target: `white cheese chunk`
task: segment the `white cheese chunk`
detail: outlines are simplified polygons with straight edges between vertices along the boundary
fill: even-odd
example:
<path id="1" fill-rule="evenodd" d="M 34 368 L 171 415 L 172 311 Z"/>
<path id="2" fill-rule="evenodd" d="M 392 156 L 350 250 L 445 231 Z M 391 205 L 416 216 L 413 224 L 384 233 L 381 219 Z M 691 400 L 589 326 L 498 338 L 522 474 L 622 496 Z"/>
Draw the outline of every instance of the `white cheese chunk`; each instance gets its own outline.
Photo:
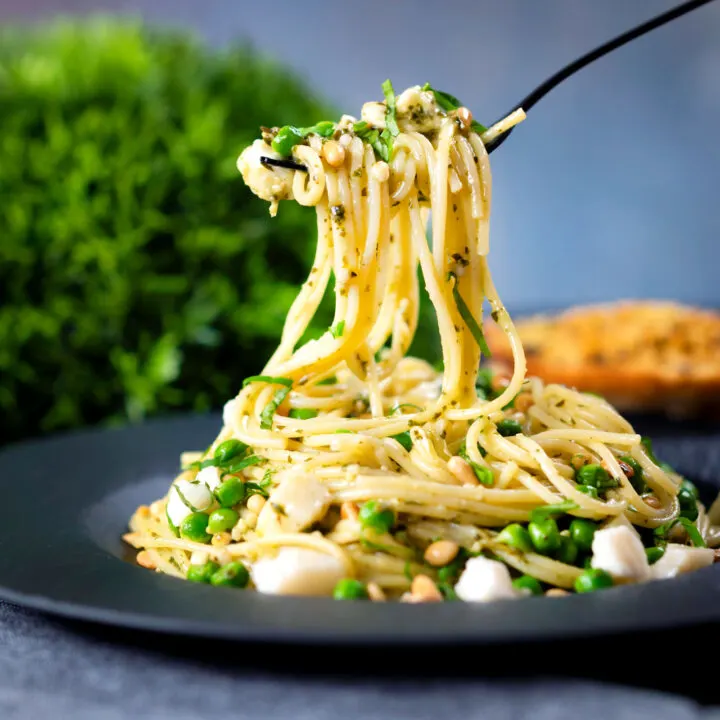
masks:
<path id="1" fill-rule="evenodd" d="M 289 595 L 331 595 L 336 585 L 345 575 L 345 566 L 338 558 L 318 551 L 302 548 L 285 547 L 273 558 L 259 560 L 251 567 L 251 577 L 258 591 L 266 594 Z"/>
<path id="2" fill-rule="evenodd" d="M 292 185 L 294 170 L 287 169 L 274 166 L 264 166 L 259 159 L 264 156 L 274 159 L 281 159 L 280 155 L 261 139 L 257 139 L 241 153 L 237 161 L 237 167 L 248 187 L 260 198 L 272 202 L 292 198 Z"/>
<path id="3" fill-rule="evenodd" d="M 221 474 L 217 467 L 210 466 L 202 469 L 196 475 L 195 480 L 206 485 L 210 491 L 214 491 L 221 483 Z"/>
<path id="4" fill-rule="evenodd" d="M 197 480 L 190 481 L 181 479 L 174 483 L 170 490 L 167 506 L 167 514 L 171 522 L 178 528 L 187 516 L 194 512 L 206 510 L 211 504 L 213 500 L 210 491 L 204 483 Z"/>
<path id="5" fill-rule="evenodd" d="M 650 568 L 645 549 L 639 536 L 635 530 L 624 525 L 616 525 L 598 530 L 594 536 L 592 544 L 592 567 L 606 571 L 618 582 L 641 582 L 650 579 Z"/>
<path id="6" fill-rule="evenodd" d="M 467 602 L 489 602 L 502 599 L 517 598 L 521 596 L 512 585 L 511 577 L 507 566 L 503 563 L 480 556 L 469 560 L 454 589 L 459 598 Z"/>
<path id="7" fill-rule="evenodd" d="M 225 426 L 230 427 L 234 426 L 234 421 L 236 412 L 237 404 L 237 399 L 233 398 L 226 403 L 223 408 L 223 422 Z"/>
<path id="8" fill-rule="evenodd" d="M 295 474 L 281 478 L 258 517 L 257 530 L 259 534 L 264 535 L 279 532 L 298 532 L 307 528 L 324 516 L 331 499 L 328 490 L 313 474 Z"/>
<path id="9" fill-rule="evenodd" d="M 385 128 L 385 124 L 386 104 L 381 102 L 368 102 L 363 105 L 361 112 L 361 119 L 366 122 L 371 126 L 377 128 Z"/>
<path id="10" fill-rule="evenodd" d="M 666 546 L 665 552 L 661 558 L 651 566 L 651 576 L 656 579 L 665 579 L 674 577 L 679 574 L 697 570 L 710 565 L 714 563 L 714 550 L 709 548 L 697 548 L 671 543 Z"/>

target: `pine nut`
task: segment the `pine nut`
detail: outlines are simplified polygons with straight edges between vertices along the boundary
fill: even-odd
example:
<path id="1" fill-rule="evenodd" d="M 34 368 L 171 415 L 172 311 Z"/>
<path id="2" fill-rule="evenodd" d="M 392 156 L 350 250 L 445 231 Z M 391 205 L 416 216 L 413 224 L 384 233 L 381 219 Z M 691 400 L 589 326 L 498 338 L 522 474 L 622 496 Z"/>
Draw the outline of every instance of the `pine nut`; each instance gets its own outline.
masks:
<path id="1" fill-rule="evenodd" d="M 258 494 L 254 494 L 247 500 L 247 508 L 258 515 L 263 508 L 266 502 L 265 498 Z"/>
<path id="2" fill-rule="evenodd" d="M 240 541 L 243 537 L 247 530 L 247 526 L 243 520 L 239 520 L 237 524 L 233 528 L 231 532 L 231 536 L 232 540 L 236 542 Z"/>
<path id="3" fill-rule="evenodd" d="M 504 375 L 500 374 L 494 374 L 491 381 L 491 386 L 493 390 L 497 392 L 505 389 L 510 383 L 510 378 Z"/>
<path id="4" fill-rule="evenodd" d="M 632 479 L 634 476 L 634 469 L 623 461 L 619 461 L 619 465 L 621 469 L 625 475 L 628 479 Z"/>
<path id="5" fill-rule="evenodd" d="M 367 588 L 368 595 L 371 600 L 375 602 L 381 602 L 386 600 L 386 595 L 378 584 L 373 582 L 367 584 Z"/>
<path id="6" fill-rule="evenodd" d="M 571 457 L 570 463 L 574 469 L 578 470 L 582 467 L 589 463 L 589 457 L 581 453 L 576 453 Z"/>
<path id="7" fill-rule="evenodd" d="M 230 532 L 220 532 L 213 535 L 211 542 L 212 545 L 217 547 L 226 545 L 230 544 L 232 538 Z"/>
<path id="8" fill-rule="evenodd" d="M 242 518 L 247 528 L 253 528 L 256 526 L 258 519 L 258 514 L 252 511 L 248 511 L 243 514 Z"/>
<path id="9" fill-rule="evenodd" d="M 343 146 L 334 141 L 331 140 L 324 143 L 322 152 L 325 159 L 330 166 L 336 168 L 342 166 L 345 160 L 345 150 Z"/>
<path id="10" fill-rule="evenodd" d="M 473 485 L 477 486 L 479 482 L 474 472 L 469 464 L 462 458 L 458 456 L 452 456 L 447 465 L 450 472 L 464 485 Z"/>
<path id="11" fill-rule="evenodd" d="M 420 574 L 414 577 L 411 586 L 411 593 L 415 602 L 438 602 L 443 600 L 443 597 L 432 579 L 426 575 Z"/>
<path id="12" fill-rule="evenodd" d="M 471 126 L 473 119 L 472 112 L 468 108 L 464 107 L 459 107 L 456 112 L 457 117 L 465 128 L 469 128 Z"/>
<path id="13" fill-rule="evenodd" d="M 342 503 L 340 507 L 341 517 L 345 519 L 357 520 L 359 515 L 358 507 L 355 503 L 346 501 Z"/>
<path id="14" fill-rule="evenodd" d="M 437 567 L 441 567 L 450 563 L 458 555 L 459 547 L 457 543 L 447 540 L 441 540 L 433 543 L 426 548 L 424 555 L 425 560 L 431 565 Z"/>
<path id="15" fill-rule="evenodd" d="M 650 507 L 656 509 L 661 509 L 662 505 L 661 501 L 656 496 L 652 495 L 647 495 L 643 497 L 644 502 Z"/>
<path id="16" fill-rule="evenodd" d="M 548 597 L 561 597 L 566 596 L 570 594 L 569 592 L 563 589 L 559 588 L 552 588 L 547 590 L 545 594 Z"/>
<path id="17" fill-rule="evenodd" d="M 137 554 L 136 559 L 138 565 L 147 569 L 156 569 L 156 566 L 149 553 L 145 549 Z"/>

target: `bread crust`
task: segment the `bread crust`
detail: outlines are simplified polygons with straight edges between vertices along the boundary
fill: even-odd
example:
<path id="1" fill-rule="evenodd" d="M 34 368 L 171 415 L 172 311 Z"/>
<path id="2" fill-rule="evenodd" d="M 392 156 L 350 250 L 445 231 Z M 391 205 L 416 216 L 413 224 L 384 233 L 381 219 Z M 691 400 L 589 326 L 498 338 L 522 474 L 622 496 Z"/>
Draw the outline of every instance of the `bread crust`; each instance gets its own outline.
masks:
<path id="1" fill-rule="evenodd" d="M 668 302 L 652 301 L 624 301 L 619 303 L 578 307 L 556 315 L 539 315 L 518 319 L 516 326 L 526 352 L 528 375 L 540 377 L 547 383 L 556 383 L 601 395 L 622 412 L 661 413 L 674 417 L 688 417 L 703 414 L 717 415 L 720 410 L 720 313 Z M 485 325 L 486 338 L 493 354 L 492 365 L 505 374 L 512 371 L 512 355 L 505 334 L 491 319 Z"/>

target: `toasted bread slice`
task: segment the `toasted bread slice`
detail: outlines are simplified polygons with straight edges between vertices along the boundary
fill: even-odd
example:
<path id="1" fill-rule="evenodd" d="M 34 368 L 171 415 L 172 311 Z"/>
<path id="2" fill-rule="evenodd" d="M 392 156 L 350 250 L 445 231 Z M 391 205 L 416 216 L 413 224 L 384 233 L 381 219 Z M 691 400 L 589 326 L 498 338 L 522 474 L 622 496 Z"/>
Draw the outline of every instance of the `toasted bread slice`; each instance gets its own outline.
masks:
<path id="1" fill-rule="evenodd" d="M 720 406 L 720 313 L 669 302 L 629 300 L 610 304 L 577 307 L 557 315 L 539 315 L 521 319 L 515 323 L 527 356 L 528 374 L 542 378 L 546 383 L 557 383 L 602 395 L 620 411 L 661 413 L 677 417 L 687 417 L 710 411 L 716 415 Z M 512 369 L 512 355 L 505 335 L 495 323 L 487 320 L 486 337 L 493 355 L 493 365 L 504 373 Z"/>

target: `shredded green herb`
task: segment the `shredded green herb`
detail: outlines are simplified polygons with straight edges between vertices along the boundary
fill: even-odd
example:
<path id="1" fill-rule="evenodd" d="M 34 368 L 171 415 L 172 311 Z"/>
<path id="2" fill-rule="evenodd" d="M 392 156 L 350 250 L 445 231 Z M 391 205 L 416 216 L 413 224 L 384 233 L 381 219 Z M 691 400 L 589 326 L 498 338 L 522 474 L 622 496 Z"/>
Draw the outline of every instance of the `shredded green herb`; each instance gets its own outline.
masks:
<path id="1" fill-rule="evenodd" d="M 339 338 L 343 335 L 345 327 L 345 321 L 343 320 L 334 325 L 329 329 L 334 338 Z"/>
<path id="2" fill-rule="evenodd" d="M 409 452 L 411 449 L 413 444 L 412 439 L 408 431 L 394 435 L 389 437 L 399 442 L 403 446 L 405 450 Z"/>
<path id="3" fill-rule="evenodd" d="M 655 529 L 654 534 L 657 542 L 667 542 L 667 537 L 674 526 L 681 525 L 685 530 L 694 547 L 707 547 L 707 546 L 695 524 L 687 518 L 683 517 L 679 517 L 662 525 Z"/>
<path id="4" fill-rule="evenodd" d="M 337 384 L 337 377 L 335 376 L 331 376 L 322 380 L 315 384 L 319 386 L 332 385 Z"/>
<path id="5" fill-rule="evenodd" d="M 372 146 L 375 151 L 382 160 L 389 162 L 392 152 L 393 138 L 391 133 L 387 128 L 381 131 L 376 128 L 370 127 L 366 121 L 359 121 L 353 125 L 353 130 L 358 137 Z"/>
<path id="6" fill-rule="evenodd" d="M 256 455 L 251 455 L 238 462 L 225 468 L 225 472 L 229 474 L 236 474 L 251 466 L 258 464 L 265 461 L 264 457 Z"/>
<path id="7" fill-rule="evenodd" d="M 291 387 L 293 383 L 292 379 L 284 377 L 275 377 L 258 375 L 256 376 L 250 376 L 243 381 L 243 387 L 245 387 L 249 384 L 255 382 L 262 382 L 272 384 L 277 384 L 285 386 L 289 388 Z"/>
<path id="8" fill-rule="evenodd" d="M 423 91 L 431 91 L 435 98 L 436 103 L 446 112 L 450 112 L 464 106 L 460 100 L 451 94 L 433 88 L 428 82 L 422 88 Z M 473 119 L 471 126 L 476 133 L 481 134 L 486 132 L 487 128 Z"/>
<path id="9" fill-rule="evenodd" d="M 284 387 L 278 390 L 277 390 L 272 399 L 265 407 L 262 411 L 260 416 L 262 429 L 271 429 L 272 427 L 273 417 L 277 409 L 290 392 L 290 387 Z"/>
<path id="10" fill-rule="evenodd" d="M 389 415 L 393 415 L 401 412 L 406 408 L 422 412 L 423 408 L 419 406 L 409 403 L 400 403 L 392 407 L 389 411 Z"/>
<path id="11" fill-rule="evenodd" d="M 552 516 L 564 514 L 579 507 L 578 504 L 573 501 L 566 501 L 564 502 L 537 508 L 530 512 L 530 522 L 540 522 Z"/>
<path id="12" fill-rule="evenodd" d="M 394 90 L 391 82 L 388 78 L 382 85 L 383 92 L 385 97 L 386 105 L 385 120 L 387 129 L 389 130 L 392 137 L 398 136 L 400 132 L 397 124 L 396 109 L 396 100 Z"/>
<path id="13" fill-rule="evenodd" d="M 481 484 L 489 487 L 494 484 L 494 477 L 492 471 L 488 468 L 472 461 L 465 450 L 460 450 L 458 455 L 469 464 L 478 480 Z"/>
<path id="14" fill-rule="evenodd" d="M 491 357 L 491 353 L 486 341 L 481 327 L 475 319 L 460 293 L 457 286 L 457 277 L 453 273 L 449 273 L 456 279 L 453 288 L 453 296 L 457 306 L 459 313 L 471 332 L 482 353 L 487 357 Z"/>

